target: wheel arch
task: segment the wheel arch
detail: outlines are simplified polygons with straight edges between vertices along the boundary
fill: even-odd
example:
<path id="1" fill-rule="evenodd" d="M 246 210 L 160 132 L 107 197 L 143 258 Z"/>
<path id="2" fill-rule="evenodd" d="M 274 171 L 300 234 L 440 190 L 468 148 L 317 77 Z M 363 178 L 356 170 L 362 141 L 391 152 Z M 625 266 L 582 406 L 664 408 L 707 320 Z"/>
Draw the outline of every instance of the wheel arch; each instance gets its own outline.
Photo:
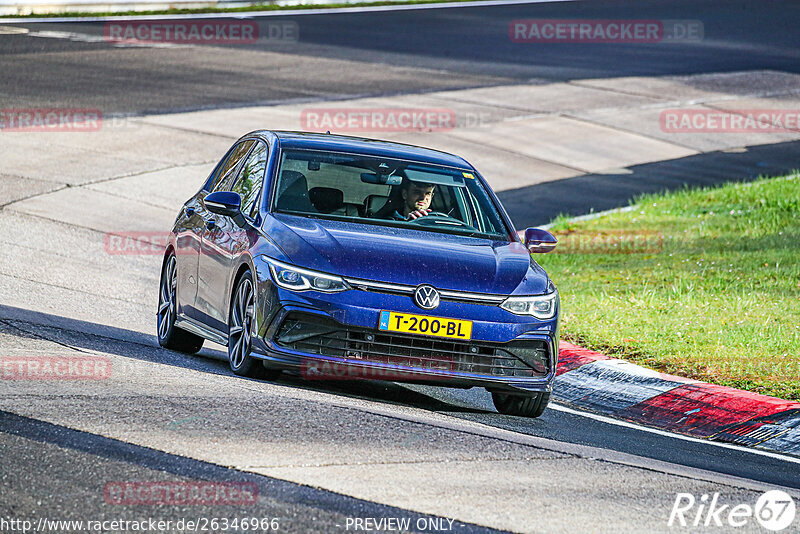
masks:
<path id="1" fill-rule="evenodd" d="M 175 254 L 175 249 L 173 244 L 169 243 L 166 247 L 163 257 L 162 262 L 162 268 L 171 254 Z"/>
<path id="2" fill-rule="evenodd" d="M 254 269 L 249 261 L 244 261 L 246 262 L 241 263 L 237 269 L 231 285 L 231 297 L 233 292 L 241 277 L 246 271 L 250 271 L 252 273 Z"/>
<path id="3" fill-rule="evenodd" d="M 236 269 L 234 275 L 231 280 L 227 297 L 226 309 L 230 312 L 231 303 L 238 284 L 241 278 L 245 272 L 249 271 L 252 277 L 254 272 L 256 272 L 252 262 L 252 258 L 246 256 Z M 257 299 L 257 293 L 255 290 L 255 279 L 254 282 L 254 294 Z"/>

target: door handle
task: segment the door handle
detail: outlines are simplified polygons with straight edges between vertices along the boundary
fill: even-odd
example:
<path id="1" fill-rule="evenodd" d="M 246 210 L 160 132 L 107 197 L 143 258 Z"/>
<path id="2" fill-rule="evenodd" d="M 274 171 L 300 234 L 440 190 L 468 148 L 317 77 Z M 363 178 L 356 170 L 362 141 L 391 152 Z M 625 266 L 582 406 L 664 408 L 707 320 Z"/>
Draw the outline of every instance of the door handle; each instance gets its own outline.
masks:
<path id="1" fill-rule="evenodd" d="M 206 228 L 209 230 L 213 230 L 216 226 L 215 220 L 213 219 L 211 219 L 206 221 Z"/>

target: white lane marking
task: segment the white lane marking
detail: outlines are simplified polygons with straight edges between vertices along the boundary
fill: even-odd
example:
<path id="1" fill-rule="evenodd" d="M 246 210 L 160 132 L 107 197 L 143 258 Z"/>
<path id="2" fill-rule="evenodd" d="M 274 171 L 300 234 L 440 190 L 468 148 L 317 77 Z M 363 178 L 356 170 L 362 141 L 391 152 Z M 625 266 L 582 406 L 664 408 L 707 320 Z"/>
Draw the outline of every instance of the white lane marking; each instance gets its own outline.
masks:
<path id="1" fill-rule="evenodd" d="M 104 42 L 104 39 L 102 35 L 93 35 L 80 33 L 57 31 L 51 31 L 31 31 L 27 32 L 27 35 L 33 37 L 60 39 L 66 39 L 79 42 Z"/>
<path id="2" fill-rule="evenodd" d="M 116 42 L 110 41 L 101 35 L 94 35 L 82 33 L 55 31 L 30 31 L 26 28 L 24 32 L 6 32 L 9 33 L 18 33 L 25 34 L 31 37 L 58 39 L 63 39 L 78 42 L 85 42 L 90 43 L 105 42 L 119 48 L 164 48 L 189 47 L 192 45 L 188 45 L 173 43 L 166 43 L 134 42 L 130 43 L 124 42 Z M 0 34 L 4 34 L 4 27 L 0 27 Z"/>
<path id="3" fill-rule="evenodd" d="M 241 18 L 279 16 L 296 16 L 326 14 L 421 10 L 496 6 L 549 3 L 576 2 L 584 0 L 480 0 L 461 2 L 447 2 L 431 4 L 421 4 L 332 8 L 263 11 L 165 15 L 139 15 L 92 17 L 9 18 L 0 18 L 0 23 L 79 22 L 125 21 L 146 20 L 171 20 L 217 18 Z"/>
<path id="4" fill-rule="evenodd" d="M 687 436 L 663 430 L 656 429 L 617 419 L 593 413 L 576 410 L 552 401 L 547 408 L 563 412 L 588 418 L 605 423 L 655 434 L 676 439 L 734 450 L 739 452 L 752 454 L 771 458 L 784 461 L 791 463 L 800 464 L 800 458 L 795 457 L 758 449 L 739 446 L 738 445 Z"/>
<path id="5" fill-rule="evenodd" d="M 25 28 L 6 26 L 0 26 L 0 35 L 24 34 L 29 33 L 29 29 Z"/>

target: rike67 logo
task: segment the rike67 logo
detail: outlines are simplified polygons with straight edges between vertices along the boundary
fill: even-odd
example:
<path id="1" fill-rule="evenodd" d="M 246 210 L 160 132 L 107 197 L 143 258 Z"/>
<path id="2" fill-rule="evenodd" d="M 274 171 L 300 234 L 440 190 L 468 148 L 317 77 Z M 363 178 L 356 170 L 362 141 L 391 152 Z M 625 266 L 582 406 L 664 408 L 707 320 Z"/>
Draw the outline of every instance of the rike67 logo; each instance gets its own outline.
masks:
<path id="1" fill-rule="evenodd" d="M 699 499 L 689 493 L 678 493 L 667 522 L 670 527 L 690 527 L 694 532 L 699 527 L 721 527 L 727 530 L 732 527 L 742 527 L 751 524 L 754 519 L 763 528 L 772 531 L 782 531 L 792 526 L 796 513 L 796 507 L 793 498 L 782 490 L 770 490 L 761 495 L 753 505 L 745 503 L 735 504 L 720 504 L 720 493 L 702 495 Z"/>

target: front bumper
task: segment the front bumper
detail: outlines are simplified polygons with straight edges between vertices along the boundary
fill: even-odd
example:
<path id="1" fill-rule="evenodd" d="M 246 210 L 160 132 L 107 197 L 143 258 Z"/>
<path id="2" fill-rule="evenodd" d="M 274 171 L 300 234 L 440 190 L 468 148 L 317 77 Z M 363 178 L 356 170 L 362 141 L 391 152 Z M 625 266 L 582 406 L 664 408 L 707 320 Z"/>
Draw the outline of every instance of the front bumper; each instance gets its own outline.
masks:
<path id="1" fill-rule="evenodd" d="M 523 392 L 551 391 L 556 368 L 558 349 L 558 315 L 550 321 L 539 321 L 531 317 L 516 316 L 498 307 L 467 303 L 443 302 L 433 313 L 421 310 L 406 296 L 355 290 L 332 294 L 311 291 L 296 293 L 277 288 L 267 279 L 259 279 L 258 337 L 254 338 L 253 353 L 276 367 L 298 370 L 307 379 L 370 379 L 422 383 L 451 387 L 484 387 L 492 391 Z M 473 320 L 473 338 L 469 341 L 436 338 L 380 331 L 377 327 L 381 310 Z"/>

